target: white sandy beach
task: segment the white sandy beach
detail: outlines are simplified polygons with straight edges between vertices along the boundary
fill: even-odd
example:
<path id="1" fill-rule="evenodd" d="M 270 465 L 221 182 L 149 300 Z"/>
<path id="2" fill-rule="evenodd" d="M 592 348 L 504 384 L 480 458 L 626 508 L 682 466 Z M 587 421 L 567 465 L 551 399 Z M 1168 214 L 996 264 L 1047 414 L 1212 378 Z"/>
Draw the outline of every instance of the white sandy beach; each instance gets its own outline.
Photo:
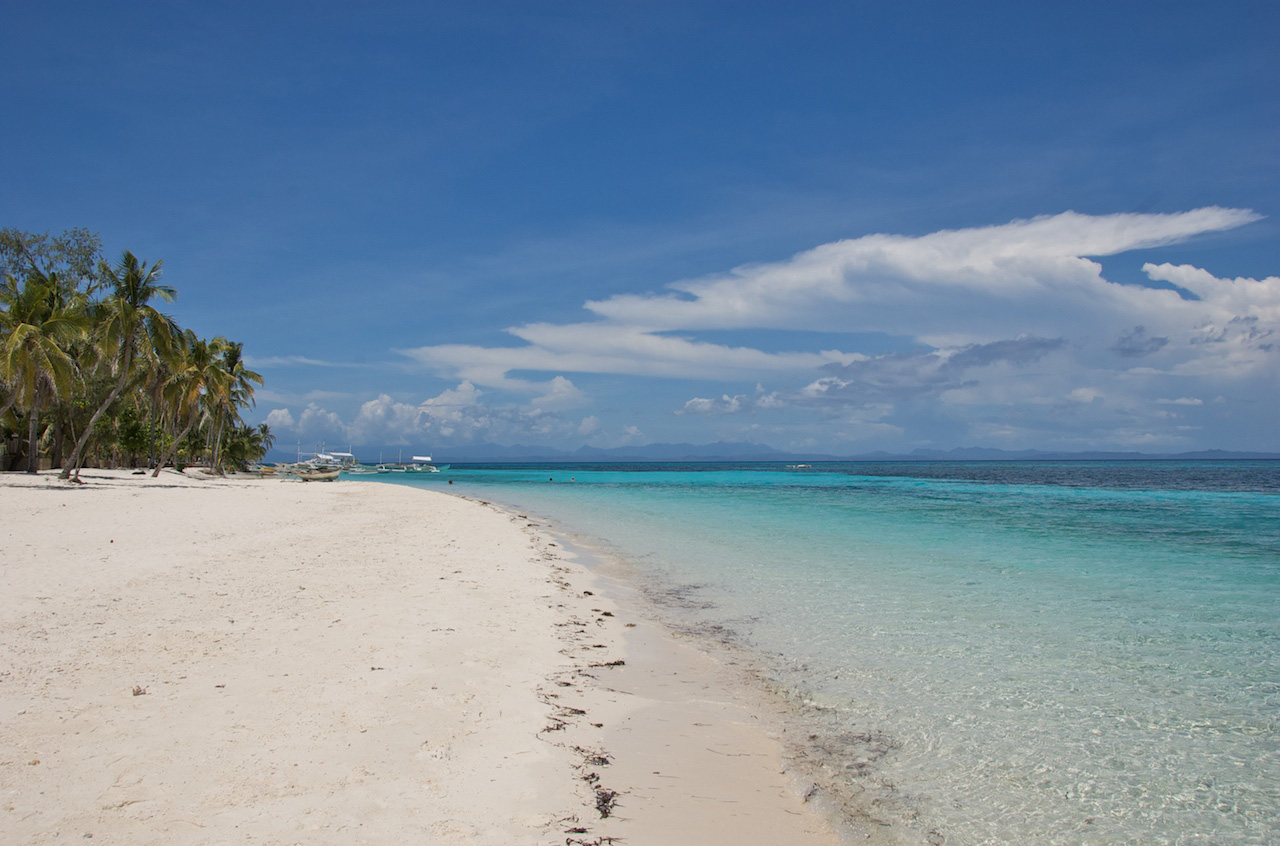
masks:
<path id="1" fill-rule="evenodd" d="M 732 672 L 642 617 L 619 588 L 581 564 L 544 528 L 515 513 L 449 495 L 375 483 L 319 484 L 164 472 L 158 479 L 117 471 L 85 471 L 83 487 L 17 473 L 0 476 L 0 596 L 0 825 L 5 843 L 44 843 L 74 839 L 136 844 L 430 843 L 663 844 L 836 844 L 835 831 L 801 798 L 802 786 L 786 770 L 781 743 L 751 694 L 734 686 Z"/>

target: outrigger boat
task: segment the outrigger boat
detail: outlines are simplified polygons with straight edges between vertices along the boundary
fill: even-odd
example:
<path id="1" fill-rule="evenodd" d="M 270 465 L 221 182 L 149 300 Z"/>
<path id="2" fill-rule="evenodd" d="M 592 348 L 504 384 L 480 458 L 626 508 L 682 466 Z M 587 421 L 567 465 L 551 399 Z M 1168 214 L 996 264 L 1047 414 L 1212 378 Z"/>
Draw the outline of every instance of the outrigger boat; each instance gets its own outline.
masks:
<path id="1" fill-rule="evenodd" d="M 338 478 L 342 471 L 358 466 L 358 462 L 351 452 L 327 452 L 322 445 L 320 450 L 307 460 L 301 460 L 291 465 L 282 465 L 280 468 L 304 481 L 332 481 Z"/>
<path id="2" fill-rule="evenodd" d="M 347 452 L 322 452 L 317 453 L 308 463 L 318 466 L 335 466 L 342 470 L 349 470 L 358 467 L 359 463 L 354 454 Z"/>
<path id="3" fill-rule="evenodd" d="M 303 481 L 332 481 L 338 478 L 341 472 L 341 468 L 333 467 L 316 466 L 312 467 L 298 466 L 292 470 L 293 474 L 297 476 Z"/>
<path id="4" fill-rule="evenodd" d="M 407 464 L 404 468 L 406 472 L 440 472 L 439 469 L 430 463 L 432 460 L 431 456 L 413 456 L 411 463 Z"/>
<path id="5" fill-rule="evenodd" d="M 441 468 L 431 464 L 432 457 L 428 455 L 413 455 L 410 462 L 398 461 L 394 463 L 380 463 L 376 465 L 376 472 L 383 473 L 393 472 L 398 473 L 404 472 L 419 473 L 423 472 L 432 473 L 439 473 Z"/>

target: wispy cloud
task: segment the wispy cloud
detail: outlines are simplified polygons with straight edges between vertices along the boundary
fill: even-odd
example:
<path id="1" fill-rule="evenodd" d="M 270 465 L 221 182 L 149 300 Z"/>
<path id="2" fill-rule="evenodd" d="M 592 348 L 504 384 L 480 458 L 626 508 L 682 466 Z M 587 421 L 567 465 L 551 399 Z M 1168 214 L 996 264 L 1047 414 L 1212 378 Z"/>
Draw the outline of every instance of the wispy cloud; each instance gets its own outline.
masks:
<path id="1" fill-rule="evenodd" d="M 246 365 L 255 368 L 276 367 L 274 368 L 299 366 L 304 367 L 337 368 L 367 368 L 385 366 L 371 363 L 329 361 L 311 358 L 299 355 L 289 355 L 285 356 L 245 356 Z"/>
<path id="2" fill-rule="evenodd" d="M 771 353 L 748 347 L 733 347 L 651 332 L 631 326 L 603 322 L 560 325 L 541 323 L 511 328 L 508 332 L 529 343 L 521 347 L 481 347 L 465 345 L 442 345 L 403 350 L 403 354 L 424 365 L 490 386 L 511 389 L 532 388 L 532 384 L 509 378 L 511 371 L 529 371 L 618 374 L 672 378 L 754 378 L 749 374 L 809 369 L 850 358 L 838 352 L 794 353 Z"/>

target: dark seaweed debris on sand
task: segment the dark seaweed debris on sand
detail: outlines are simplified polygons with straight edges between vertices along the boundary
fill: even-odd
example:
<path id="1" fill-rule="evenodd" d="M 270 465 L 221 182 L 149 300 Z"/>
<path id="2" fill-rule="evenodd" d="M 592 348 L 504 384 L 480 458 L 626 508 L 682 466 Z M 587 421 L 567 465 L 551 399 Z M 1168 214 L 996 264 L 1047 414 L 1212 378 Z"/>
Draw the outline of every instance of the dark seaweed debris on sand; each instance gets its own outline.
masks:
<path id="1" fill-rule="evenodd" d="M 616 791 L 600 788 L 596 788 L 596 807 L 603 819 L 609 817 L 615 804 L 618 795 Z"/>
<path id="2" fill-rule="evenodd" d="M 573 666 L 547 678 L 538 690 L 539 700 L 550 709 L 549 721 L 539 734 L 548 742 L 567 747 L 578 756 L 579 778 L 586 783 L 594 798 L 594 806 L 601 819 L 610 817 L 623 794 L 602 785 L 599 769 L 610 764 L 610 756 L 603 750 L 573 743 L 564 736 L 580 733 L 587 725 L 592 729 L 602 729 L 602 722 L 589 722 L 588 710 L 560 701 L 561 693 L 573 694 L 599 683 L 598 676 L 590 671 L 626 666 L 624 659 L 607 659 L 595 650 L 610 650 L 610 644 L 598 642 L 593 631 L 617 622 L 616 614 L 604 608 L 591 608 L 594 619 L 585 619 L 586 613 L 569 611 L 566 619 L 554 624 L 563 643 L 562 654 L 571 657 Z M 526 522 L 524 528 L 541 550 L 538 557 L 550 563 L 551 571 L 547 581 L 568 596 L 590 596 L 592 591 L 577 591 L 567 577 L 570 569 L 556 562 L 561 556 L 554 543 L 549 542 L 536 531 L 534 523 Z M 601 836 L 591 839 L 590 829 L 578 824 L 575 816 L 572 826 L 565 830 L 567 837 L 565 846 L 598 846 L 615 843 L 618 838 Z M 563 739 L 557 741 L 550 739 L 553 734 Z M 518 519 L 528 520 L 521 514 Z"/>

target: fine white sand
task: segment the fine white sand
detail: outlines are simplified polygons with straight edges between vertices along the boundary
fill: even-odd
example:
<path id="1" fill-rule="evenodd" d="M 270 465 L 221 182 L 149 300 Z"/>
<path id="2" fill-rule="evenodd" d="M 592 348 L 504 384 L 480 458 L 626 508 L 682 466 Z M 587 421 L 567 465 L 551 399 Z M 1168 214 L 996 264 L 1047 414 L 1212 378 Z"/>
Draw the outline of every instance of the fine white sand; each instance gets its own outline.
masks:
<path id="1" fill-rule="evenodd" d="M 546 529 L 515 513 L 449 495 L 378 483 L 310 483 L 165 472 L 157 479 L 121 471 L 84 471 L 82 487 L 18 473 L 0 477 L 0 829 L 7 844 L 93 839 L 132 844 L 434 843 L 657 844 L 836 844 L 832 827 L 803 802 L 760 702 L 735 687 L 730 671 L 642 617 L 623 589 L 578 562 Z"/>

